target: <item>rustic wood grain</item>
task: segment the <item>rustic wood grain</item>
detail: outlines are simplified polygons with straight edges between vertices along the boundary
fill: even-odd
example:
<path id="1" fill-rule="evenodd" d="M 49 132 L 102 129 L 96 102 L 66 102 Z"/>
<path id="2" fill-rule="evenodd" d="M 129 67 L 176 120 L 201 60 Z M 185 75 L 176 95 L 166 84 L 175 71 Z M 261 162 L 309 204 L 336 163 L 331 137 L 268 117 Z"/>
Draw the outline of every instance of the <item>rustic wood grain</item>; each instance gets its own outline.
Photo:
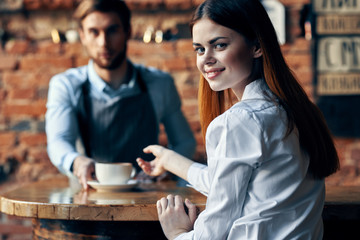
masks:
<path id="1" fill-rule="evenodd" d="M 136 188 L 122 192 L 98 192 L 93 189 L 76 192 L 71 189 L 66 178 L 62 178 L 51 179 L 30 184 L 27 186 L 5 193 L 1 197 L 1 211 L 6 214 L 27 217 L 45 219 L 111 221 L 157 221 L 156 201 L 169 194 L 180 195 L 184 198 L 190 199 L 202 211 L 205 207 L 206 197 L 191 188 L 183 187 L 177 187 L 175 183 L 170 181 L 161 183 L 141 184 Z"/>

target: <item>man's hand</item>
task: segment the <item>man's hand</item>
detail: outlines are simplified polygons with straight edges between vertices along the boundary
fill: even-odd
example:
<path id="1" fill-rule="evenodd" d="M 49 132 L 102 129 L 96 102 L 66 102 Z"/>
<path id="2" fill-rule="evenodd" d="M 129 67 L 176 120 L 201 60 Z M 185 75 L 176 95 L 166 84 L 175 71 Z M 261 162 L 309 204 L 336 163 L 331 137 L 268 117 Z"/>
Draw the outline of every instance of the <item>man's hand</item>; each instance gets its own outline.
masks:
<path id="1" fill-rule="evenodd" d="M 94 175 L 95 175 L 95 162 L 93 159 L 85 157 L 86 156 L 79 156 L 74 160 L 73 167 L 73 172 L 74 174 L 78 179 L 84 190 L 87 190 L 88 188 L 87 180 L 92 180 Z"/>
<path id="2" fill-rule="evenodd" d="M 187 199 L 185 201 L 185 205 L 188 211 L 188 215 L 185 211 L 184 207 L 184 203 L 180 195 L 172 196 L 174 195 L 168 195 L 166 198 L 164 197 L 157 201 L 157 210 L 159 218 L 160 223 L 165 234 L 167 238 L 171 240 L 175 238 L 179 235 L 190 231 L 193 229 L 194 223 L 197 217 L 197 213 L 196 206 Z"/>

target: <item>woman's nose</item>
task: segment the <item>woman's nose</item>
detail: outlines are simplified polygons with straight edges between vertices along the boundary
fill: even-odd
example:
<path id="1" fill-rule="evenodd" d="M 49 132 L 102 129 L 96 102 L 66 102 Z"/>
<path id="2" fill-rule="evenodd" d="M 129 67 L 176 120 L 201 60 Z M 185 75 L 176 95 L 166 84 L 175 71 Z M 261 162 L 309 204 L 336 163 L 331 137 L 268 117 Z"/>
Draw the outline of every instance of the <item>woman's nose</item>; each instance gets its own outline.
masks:
<path id="1" fill-rule="evenodd" d="M 210 51 L 205 51 L 204 55 L 203 56 L 203 64 L 206 65 L 213 64 L 217 61 L 216 60 L 212 52 Z"/>

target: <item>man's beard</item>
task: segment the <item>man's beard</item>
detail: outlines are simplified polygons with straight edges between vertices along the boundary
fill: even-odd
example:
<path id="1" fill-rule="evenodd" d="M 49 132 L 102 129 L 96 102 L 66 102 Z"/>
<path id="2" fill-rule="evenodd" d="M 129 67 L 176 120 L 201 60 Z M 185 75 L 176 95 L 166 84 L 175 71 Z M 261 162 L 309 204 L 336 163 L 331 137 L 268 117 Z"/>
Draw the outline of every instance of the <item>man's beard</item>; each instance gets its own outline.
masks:
<path id="1" fill-rule="evenodd" d="M 126 58 L 127 47 L 125 44 L 123 51 L 120 52 L 110 63 L 111 64 L 105 65 L 101 63 L 101 62 L 94 58 L 93 61 L 101 68 L 109 70 L 113 70 L 119 67 L 124 62 Z"/>

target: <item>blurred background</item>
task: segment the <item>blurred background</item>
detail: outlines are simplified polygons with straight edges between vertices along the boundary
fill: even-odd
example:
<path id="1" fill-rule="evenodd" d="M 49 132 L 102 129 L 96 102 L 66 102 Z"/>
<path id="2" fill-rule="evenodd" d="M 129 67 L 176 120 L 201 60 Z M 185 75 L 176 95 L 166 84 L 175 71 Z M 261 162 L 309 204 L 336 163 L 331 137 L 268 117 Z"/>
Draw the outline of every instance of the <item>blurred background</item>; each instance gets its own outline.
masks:
<path id="1" fill-rule="evenodd" d="M 0 193 L 13 189 L 29 182 L 51 177 L 60 173 L 51 164 L 46 151 L 45 118 L 48 83 L 52 76 L 69 68 L 87 64 L 88 59 L 78 39 L 75 23 L 72 19 L 72 13 L 79 0 L 0 0 Z M 360 97 L 360 8 L 356 5 L 356 1 L 266 0 L 264 2 L 278 32 L 282 50 L 286 60 L 311 99 L 320 106 L 333 133 L 341 162 L 341 170 L 326 180 L 330 185 L 360 185 Z M 199 74 L 195 65 L 195 55 L 192 46 L 188 24 L 194 10 L 203 0 L 125 0 L 132 11 L 132 20 L 133 34 L 128 47 L 130 60 L 170 72 L 174 78 L 183 103 L 183 110 L 197 139 L 198 145 L 194 160 L 206 163 L 204 147 L 200 128 L 197 104 L 197 93 Z M 1 214 L 0 219 L 0 239 L 31 239 L 31 221 Z M 166 136 L 162 134 L 159 143 L 166 145 Z M 352 1 L 355 5 L 350 7 Z"/>

